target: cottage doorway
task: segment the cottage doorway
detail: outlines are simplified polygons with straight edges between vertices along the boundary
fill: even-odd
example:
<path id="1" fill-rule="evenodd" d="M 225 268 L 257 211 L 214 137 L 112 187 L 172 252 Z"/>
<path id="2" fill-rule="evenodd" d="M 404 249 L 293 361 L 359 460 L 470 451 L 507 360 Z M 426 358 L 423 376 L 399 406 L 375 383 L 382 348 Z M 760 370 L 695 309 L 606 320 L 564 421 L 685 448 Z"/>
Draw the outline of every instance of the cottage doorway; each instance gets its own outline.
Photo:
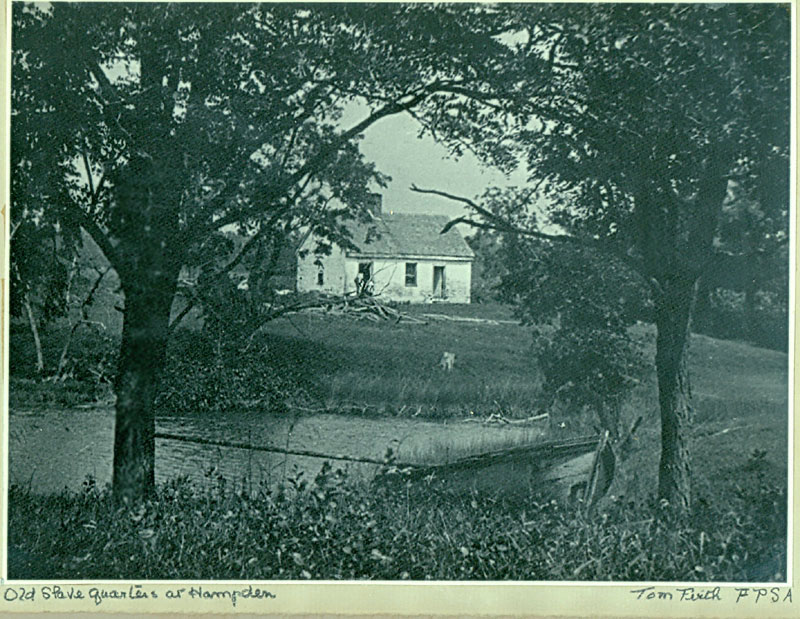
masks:
<path id="1" fill-rule="evenodd" d="M 445 266 L 433 266 L 433 294 L 434 298 L 445 298 L 446 293 L 445 272 Z"/>
<path id="2" fill-rule="evenodd" d="M 358 266 L 358 275 L 362 281 L 370 281 L 372 278 L 372 274 L 373 266 L 371 262 L 361 262 Z"/>
<path id="3" fill-rule="evenodd" d="M 358 264 L 358 274 L 355 281 L 356 287 L 356 291 L 359 296 L 374 294 L 373 273 L 373 266 L 372 262 L 363 262 Z"/>

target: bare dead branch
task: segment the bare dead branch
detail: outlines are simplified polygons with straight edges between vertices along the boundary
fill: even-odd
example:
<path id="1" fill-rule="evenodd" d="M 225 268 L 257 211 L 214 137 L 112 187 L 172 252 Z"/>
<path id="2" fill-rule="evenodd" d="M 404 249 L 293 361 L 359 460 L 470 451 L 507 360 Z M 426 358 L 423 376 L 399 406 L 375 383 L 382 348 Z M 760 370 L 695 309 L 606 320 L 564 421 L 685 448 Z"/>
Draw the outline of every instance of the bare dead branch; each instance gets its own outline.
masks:
<path id="1" fill-rule="evenodd" d="M 99 225 L 96 221 L 85 212 L 76 203 L 70 203 L 69 208 L 70 215 L 75 219 L 76 223 L 86 231 L 100 248 L 114 269 L 119 273 L 125 269 L 116 248 L 108 235 Z"/>
<path id="2" fill-rule="evenodd" d="M 482 217 L 486 221 L 478 221 L 465 217 L 461 217 L 451 220 L 440 233 L 445 233 L 457 224 L 461 223 L 478 228 L 494 230 L 544 240 L 562 243 L 568 243 L 609 254 L 618 259 L 647 279 L 644 266 L 640 261 L 626 253 L 611 247 L 595 239 L 584 238 L 563 234 L 550 234 L 527 228 L 517 226 L 477 204 L 471 199 L 438 190 L 420 188 L 412 184 L 411 190 L 418 193 L 436 195 L 450 199 L 464 204 Z"/>

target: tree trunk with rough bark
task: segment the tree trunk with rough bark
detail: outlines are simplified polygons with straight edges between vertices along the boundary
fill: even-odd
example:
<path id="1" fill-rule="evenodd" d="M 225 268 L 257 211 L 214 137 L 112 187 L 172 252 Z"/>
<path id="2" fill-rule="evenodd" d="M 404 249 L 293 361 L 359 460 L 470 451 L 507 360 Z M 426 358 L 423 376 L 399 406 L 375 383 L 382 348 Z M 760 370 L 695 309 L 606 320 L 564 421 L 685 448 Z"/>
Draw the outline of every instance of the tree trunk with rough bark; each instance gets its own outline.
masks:
<path id="1" fill-rule="evenodd" d="M 667 501 L 681 513 L 689 510 L 691 498 L 691 462 L 689 445 L 692 421 L 691 392 L 687 367 L 687 356 L 689 344 L 690 319 L 696 293 L 697 281 L 693 276 L 680 274 L 661 282 L 661 291 L 656 300 L 655 316 L 657 329 L 656 352 L 656 363 L 661 421 L 662 447 L 659 470 L 658 498 Z"/>
<path id="2" fill-rule="evenodd" d="M 165 365 L 170 309 L 174 295 L 151 284 L 150 290 L 146 290 L 137 295 L 126 295 L 122 337 L 115 388 L 117 398 L 114 448 L 113 485 L 114 494 L 118 498 L 135 500 L 150 495 L 154 488 L 155 432 L 154 404 Z"/>

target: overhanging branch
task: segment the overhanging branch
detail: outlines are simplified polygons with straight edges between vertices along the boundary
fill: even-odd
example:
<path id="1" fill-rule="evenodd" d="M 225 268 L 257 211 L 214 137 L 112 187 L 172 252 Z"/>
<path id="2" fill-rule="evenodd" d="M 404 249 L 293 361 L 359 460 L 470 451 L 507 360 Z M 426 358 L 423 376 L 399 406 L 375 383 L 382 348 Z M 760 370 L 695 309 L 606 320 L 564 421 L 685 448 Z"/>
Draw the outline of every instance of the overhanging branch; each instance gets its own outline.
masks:
<path id="1" fill-rule="evenodd" d="M 77 205 L 73 203 L 68 206 L 68 210 L 69 216 L 74 218 L 76 223 L 85 230 L 99 247 L 111 265 L 120 276 L 122 276 L 122 265 L 121 260 L 116 248 L 111 241 L 107 233 L 88 215 Z"/>
<path id="2" fill-rule="evenodd" d="M 294 172 L 261 189 L 257 199 L 266 204 L 273 203 L 303 179 L 316 174 L 344 145 L 383 118 L 411 110 L 431 95 L 440 92 L 450 92 L 456 94 L 453 90 L 454 86 L 437 80 L 384 105 L 322 147 L 316 154 Z M 187 242 L 197 234 L 201 235 L 241 220 L 242 214 L 231 213 L 212 222 L 207 222 L 202 226 L 188 230 L 184 238 Z M 486 98 L 483 93 L 464 91 L 457 94 Z M 293 205 L 290 200 L 279 211 L 280 217 Z"/>
<path id="3" fill-rule="evenodd" d="M 550 234 L 514 225 L 468 198 L 433 189 L 425 189 L 412 185 L 411 190 L 417 193 L 435 195 L 462 203 L 480 215 L 486 221 L 479 221 L 465 217 L 459 217 L 452 220 L 444 227 L 441 233 L 446 233 L 454 226 L 460 223 L 483 229 L 487 229 L 561 243 L 568 243 L 612 256 L 621 261 L 643 277 L 649 283 L 650 279 L 641 261 L 626 253 L 615 249 L 597 240 L 585 238 L 564 234 Z"/>

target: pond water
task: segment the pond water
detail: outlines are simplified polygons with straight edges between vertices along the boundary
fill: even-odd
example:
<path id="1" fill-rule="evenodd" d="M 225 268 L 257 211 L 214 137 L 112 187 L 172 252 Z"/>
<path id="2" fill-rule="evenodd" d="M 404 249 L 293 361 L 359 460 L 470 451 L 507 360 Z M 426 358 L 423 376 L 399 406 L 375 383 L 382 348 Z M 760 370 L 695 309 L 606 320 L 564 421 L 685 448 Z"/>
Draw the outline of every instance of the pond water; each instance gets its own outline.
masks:
<path id="1" fill-rule="evenodd" d="M 489 426 L 476 422 L 439 423 L 412 419 L 351 417 L 331 414 L 279 416 L 259 412 L 229 411 L 212 418 L 205 416 L 157 418 L 156 431 L 160 433 L 334 455 L 382 460 L 390 447 L 400 462 L 444 462 L 464 455 L 534 442 L 543 435 L 542 426 Z M 111 482 L 114 411 L 110 406 L 84 409 L 48 409 L 11 411 L 9 422 L 9 482 L 27 487 L 38 493 L 54 493 L 64 490 L 79 490 L 89 474 L 101 487 Z M 324 458 L 257 451 L 235 447 L 211 446 L 169 439 L 157 439 L 155 471 L 158 484 L 182 475 L 201 485 L 214 484 L 222 477 L 228 487 L 254 489 L 263 484 L 271 486 L 298 476 L 312 481 L 325 462 Z M 331 461 L 335 468 L 345 468 L 353 475 L 368 479 L 381 467 L 376 464 Z"/>

